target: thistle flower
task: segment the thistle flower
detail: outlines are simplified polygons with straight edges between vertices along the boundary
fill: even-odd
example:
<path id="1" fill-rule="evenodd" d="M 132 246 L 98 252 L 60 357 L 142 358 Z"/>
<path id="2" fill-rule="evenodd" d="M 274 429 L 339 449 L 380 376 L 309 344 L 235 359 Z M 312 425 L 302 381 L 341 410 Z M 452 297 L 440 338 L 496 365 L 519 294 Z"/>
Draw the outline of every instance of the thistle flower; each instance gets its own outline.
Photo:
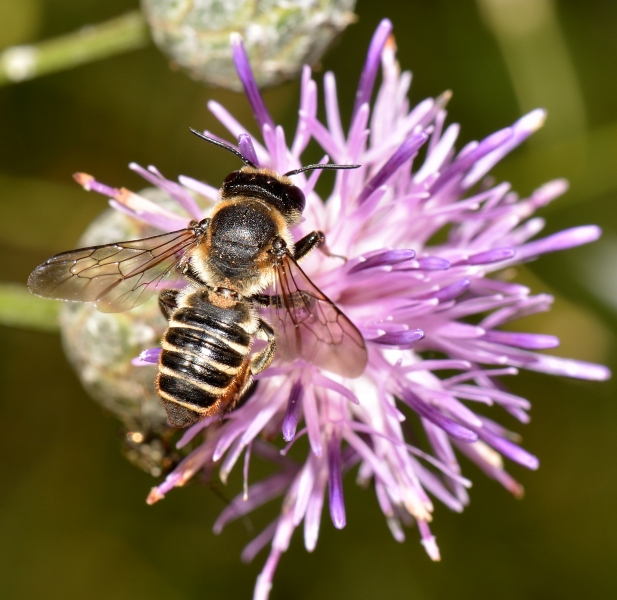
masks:
<path id="1" fill-rule="evenodd" d="M 346 134 L 340 120 L 335 78 L 331 72 L 324 77 L 326 124 L 317 119 L 317 86 L 308 67 L 304 68 L 298 126 L 290 145 L 281 127 L 275 125 L 259 93 L 239 36 L 231 38 L 236 66 L 263 137 L 260 144 L 220 105 L 211 101 L 209 108 L 238 141 L 238 148 L 249 160 L 282 173 L 300 167 L 305 146 L 313 139 L 327 152 L 322 161 L 361 164 L 358 170 L 337 172 L 333 191 L 325 201 L 313 191 L 320 171 L 296 177 L 308 200 L 303 222 L 292 232 L 296 239 L 317 228 L 325 233 L 329 250 L 347 260 L 315 252 L 302 265 L 313 281 L 356 324 L 367 342 L 370 360 L 362 377 L 348 381 L 300 361 L 287 363 L 277 360 L 260 377 L 255 395 L 221 422 L 203 421 L 186 430 L 178 446 L 193 440 L 194 450 L 149 494 L 148 503 L 156 502 L 201 471 L 217 468 L 224 483 L 235 464 L 243 459 L 244 490 L 222 513 L 214 525 L 215 530 L 282 495 L 281 514 L 243 550 L 242 559 L 249 560 L 270 543 L 271 549 L 255 589 L 255 599 L 267 599 L 277 565 L 295 529 L 303 523 L 305 547 L 311 552 L 316 546 L 324 503 L 336 528 L 346 526 L 343 474 L 356 467 L 358 481 L 372 485 L 395 540 L 404 540 L 403 526 L 416 522 L 423 546 L 432 560 L 441 558 L 430 525 L 434 497 L 456 512 L 468 503 L 469 480 L 462 476 L 456 453 L 465 455 L 517 497 L 523 489 L 504 469 L 503 458 L 536 470 L 539 460 L 515 443 L 513 435 L 496 422 L 475 412 L 474 403 L 500 406 L 524 424 L 528 421 L 529 401 L 507 391 L 498 378 L 517 374 L 519 368 L 582 379 L 603 380 L 611 375 L 603 366 L 545 355 L 537 351 L 559 345 L 556 337 L 501 329 L 517 318 L 549 309 L 553 299 L 499 276 L 506 268 L 550 252 L 592 242 L 601 234 L 597 226 L 583 226 L 531 241 L 545 224 L 532 213 L 566 191 L 564 180 L 548 182 L 526 198 L 519 198 L 506 182 L 494 185 L 484 178 L 490 168 L 543 124 L 544 112 L 538 109 L 485 139 L 455 150 L 459 125 L 445 125 L 447 93 L 410 108 L 406 99 L 411 77 L 398 69 L 389 20 L 382 21 L 373 37 L 357 91 L 350 128 Z M 183 176 L 178 184 L 165 179 L 155 168 L 132 167 L 171 196 L 187 211 L 184 220 L 132 192 L 114 190 L 88 178 L 86 187 L 113 196 L 112 206 L 162 229 L 173 230 L 203 216 L 194 195 L 217 201 L 218 189 Z M 249 467 L 252 454 L 269 460 L 279 469 L 265 480 L 249 484 Z M 303 462 L 291 459 L 287 450 L 302 436 L 308 437 L 308 452 Z M 424 431 L 429 448 L 422 450 L 407 435 L 411 423 Z M 142 353 L 138 364 L 156 363 L 157 349 Z M 370 103 L 379 68 L 383 76 L 374 103 Z"/>

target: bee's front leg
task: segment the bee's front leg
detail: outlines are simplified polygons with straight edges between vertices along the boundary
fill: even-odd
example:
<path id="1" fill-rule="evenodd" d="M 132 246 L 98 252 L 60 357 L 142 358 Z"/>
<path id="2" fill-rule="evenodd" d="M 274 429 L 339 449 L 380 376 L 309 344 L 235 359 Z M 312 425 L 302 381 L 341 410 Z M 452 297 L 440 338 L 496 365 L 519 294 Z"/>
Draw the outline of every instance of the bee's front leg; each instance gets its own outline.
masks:
<path id="1" fill-rule="evenodd" d="M 315 248 L 317 248 L 324 254 L 329 257 L 333 257 L 340 258 L 346 262 L 347 258 L 343 256 L 332 253 L 327 245 L 324 233 L 320 231 L 314 231 L 299 240 L 295 245 L 294 260 L 299 261 Z"/>
<path id="2" fill-rule="evenodd" d="M 315 248 L 323 248 L 325 245 L 325 236 L 323 232 L 319 231 L 313 231 L 302 238 L 295 243 L 294 259 L 298 261 L 303 258 Z"/>

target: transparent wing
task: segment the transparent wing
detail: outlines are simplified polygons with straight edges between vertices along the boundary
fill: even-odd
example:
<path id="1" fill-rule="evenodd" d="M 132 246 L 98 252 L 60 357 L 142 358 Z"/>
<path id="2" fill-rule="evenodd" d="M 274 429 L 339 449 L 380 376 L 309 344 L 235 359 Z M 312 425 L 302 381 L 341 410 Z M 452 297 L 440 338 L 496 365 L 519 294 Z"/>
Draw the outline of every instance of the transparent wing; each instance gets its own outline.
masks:
<path id="1" fill-rule="evenodd" d="M 275 294 L 270 301 L 270 319 L 276 335 L 277 353 L 286 360 L 302 359 L 315 365 L 345 377 L 354 378 L 362 374 L 368 359 L 364 339 L 358 330 L 340 310 L 313 284 L 291 256 L 285 256 L 275 267 Z"/>
<path id="2" fill-rule="evenodd" d="M 37 267 L 28 278 L 28 287 L 32 293 L 49 298 L 95 303 L 98 310 L 105 312 L 123 312 L 143 303 L 154 293 L 161 290 L 165 280 L 179 277 L 174 267 L 186 252 L 198 239 L 196 234 L 191 228 L 143 239 L 73 250 L 55 255 Z"/>

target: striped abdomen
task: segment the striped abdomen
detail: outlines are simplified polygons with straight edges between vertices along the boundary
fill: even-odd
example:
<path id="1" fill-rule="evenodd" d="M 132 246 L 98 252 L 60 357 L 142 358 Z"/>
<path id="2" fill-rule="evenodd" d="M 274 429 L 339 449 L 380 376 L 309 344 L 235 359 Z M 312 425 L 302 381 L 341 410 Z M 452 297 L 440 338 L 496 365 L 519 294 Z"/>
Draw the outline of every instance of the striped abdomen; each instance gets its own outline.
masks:
<path id="1" fill-rule="evenodd" d="M 186 427 L 205 417 L 224 412 L 229 405 L 237 401 L 249 381 L 248 357 L 252 342 L 253 327 L 252 308 L 244 302 L 236 302 L 225 308 L 214 305 L 204 298 L 203 292 L 194 292 L 183 298 L 171 316 L 168 328 L 163 337 L 162 348 L 156 385 L 171 424 L 180 427 Z"/>

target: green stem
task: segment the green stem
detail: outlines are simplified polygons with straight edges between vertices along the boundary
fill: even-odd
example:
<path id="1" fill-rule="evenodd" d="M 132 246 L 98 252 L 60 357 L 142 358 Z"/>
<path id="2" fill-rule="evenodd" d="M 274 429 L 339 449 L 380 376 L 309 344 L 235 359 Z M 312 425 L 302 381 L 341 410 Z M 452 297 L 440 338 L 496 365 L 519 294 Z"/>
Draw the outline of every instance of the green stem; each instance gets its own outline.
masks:
<path id="1" fill-rule="evenodd" d="M 147 24 L 141 12 L 137 10 L 100 24 L 86 26 L 77 31 L 57 38 L 30 45 L 23 45 L 8 47 L 0 53 L 0 86 L 71 68 L 86 63 L 146 46 L 150 41 Z"/>
<path id="2" fill-rule="evenodd" d="M 54 300 L 45 299 L 32 295 L 24 285 L 13 283 L 0 283 L 0 325 L 50 332 L 55 332 L 59 331 L 58 318 L 61 302 Z"/>

